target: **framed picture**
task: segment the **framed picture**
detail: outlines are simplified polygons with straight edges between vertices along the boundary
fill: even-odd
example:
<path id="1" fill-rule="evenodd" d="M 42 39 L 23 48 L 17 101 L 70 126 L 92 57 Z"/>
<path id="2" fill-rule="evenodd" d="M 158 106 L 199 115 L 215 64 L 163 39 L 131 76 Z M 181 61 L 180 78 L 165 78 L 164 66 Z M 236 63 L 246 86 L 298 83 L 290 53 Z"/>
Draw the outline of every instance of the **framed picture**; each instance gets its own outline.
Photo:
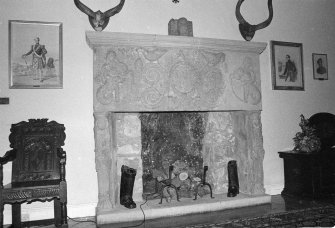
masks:
<path id="1" fill-rule="evenodd" d="M 297 43 L 276 41 L 270 41 L 271 60 L 272 80 L 272 88 L 275 90 L 304 90 L 303 54 L 302 45 L 301 43 Z"/>
<path id="2" fill-rule="evenodd" d="M 13 89 L 17 89 L 21 88 L 25 89 L 38 88 L 63 88 L 62 43 L 62 23 L 54 22 L 39 22 L 29 21 L 9 20 L 9 87 Z"/>
<path id="3" fill-rule="evenodd" d="M 318 54 L 314 53 L 312 54 L 313 62 L 313 78 L 317 80 L 328 80 L 328 70 L 327 55 L 325 54 Z"/>

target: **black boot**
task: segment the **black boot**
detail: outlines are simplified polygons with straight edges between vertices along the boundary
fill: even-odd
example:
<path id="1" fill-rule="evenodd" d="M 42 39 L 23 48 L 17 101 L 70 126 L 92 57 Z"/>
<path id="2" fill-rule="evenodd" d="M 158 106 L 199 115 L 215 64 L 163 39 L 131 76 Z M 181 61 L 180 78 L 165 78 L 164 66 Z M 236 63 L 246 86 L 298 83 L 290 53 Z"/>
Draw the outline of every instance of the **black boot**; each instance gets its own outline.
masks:
<path id="1" fill-rule="evenodd" d="M 131 209 L 136 208 L 136 205 L 132 198 L 133 193 L 133 189 L 136 173 L 136 169 L 134 169 L 124 165 L 122 165 L 121 170 L 121 175 L 120 194 L 120 204 L 125 206 L 127 208 Z"/>
<path id="2" fill-rule="evenodd" d="M 237 164 L 235 160 L 232 160 L 228 162 L 228 191 L 227 196 L 230 197 L 235 197 L 238 193 L 239 195 L 239 185 L 237 169 Z"/>

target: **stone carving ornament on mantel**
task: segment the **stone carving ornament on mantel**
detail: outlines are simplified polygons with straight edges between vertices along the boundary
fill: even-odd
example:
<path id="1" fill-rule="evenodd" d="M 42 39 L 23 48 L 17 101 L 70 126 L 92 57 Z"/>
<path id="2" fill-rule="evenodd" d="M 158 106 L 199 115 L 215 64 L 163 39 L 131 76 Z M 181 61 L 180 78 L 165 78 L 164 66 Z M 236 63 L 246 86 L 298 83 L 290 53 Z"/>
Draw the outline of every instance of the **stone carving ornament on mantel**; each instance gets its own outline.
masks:
<path id="1" fill-rule="evenodd" d="M 142 111 L 180 111 L 261 110 L 261 92 L 259 62 L 259 55 L 267 45 L 263 43 L 249 43 L 237 41 L 177 36 L 167 36 L 120 33 L 102 33 L 86 32 L 88 44 L 95 50 L 96 63 L 94 67 L 94 87 L 95 111 L 101 111 L 105 110 L 112 111 L 135 112 Z"/>
<path id="2" fill-rule="evenodd" d="M 171 19 L 168 24 L 168 35 L 181 36 L 188 36 L 193 37 L 193 25 L 192 21 L 188 21 L 186 18 L 182 17 L 183 18 L 175 19 Z"/>

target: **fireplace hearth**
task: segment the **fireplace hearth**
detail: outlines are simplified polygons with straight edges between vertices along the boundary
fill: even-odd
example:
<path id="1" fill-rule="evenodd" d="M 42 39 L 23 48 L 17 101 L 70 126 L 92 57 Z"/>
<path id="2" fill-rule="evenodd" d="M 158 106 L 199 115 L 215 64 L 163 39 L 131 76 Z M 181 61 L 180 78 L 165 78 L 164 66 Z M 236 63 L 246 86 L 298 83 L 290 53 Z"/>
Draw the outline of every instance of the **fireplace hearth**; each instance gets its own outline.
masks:
<path id="1" fill-rule="evenodd" d="M 120 33 L 105 33 L 86 32 L 87 43 L 94 51 L 93 79 L 94 87 L 95 153 L 99 195 L 97 209 L 97 225 L 118 222 L 123 218 L 128 219 L 131 212 L 134 218 L 142 216 L 138 208 L 131 210 L 121 208 L 119 200 L 121 166 L 125 165 L 137 170 L 133 194 L 133 198 L 138 205 L 149 199 L 145 206 L 146 218 L 154 218 L 225 209 L 266 203 L 270 203 L 270 197 L 265 194 L 263 182 L 263 161 L 264 155 L 261 120 L 261 96 L 259 56 L 267 45 L 262 43 L 201 38 Z M 237 161 L 240 194 L 235 197 L 227 198 L 228 184 L 227 164 L 231 160 Z M 172 184 L 180 189 L 180 202 L 172 192 L 165 195 L 168 199 L 159 204 L 162 195 L 158 190 L 158 184 Z M 208 167 L 205 180 L 210 184 L 214 198 L 210 198 L 210 189 L 206 186 L 197 189 L 196 186 L 203 183 L 204 167 Z M 196 191 L 198 191 L 197 200 L 194 200 Z M 172 208 L 175 213 L 166 212 Z"/>

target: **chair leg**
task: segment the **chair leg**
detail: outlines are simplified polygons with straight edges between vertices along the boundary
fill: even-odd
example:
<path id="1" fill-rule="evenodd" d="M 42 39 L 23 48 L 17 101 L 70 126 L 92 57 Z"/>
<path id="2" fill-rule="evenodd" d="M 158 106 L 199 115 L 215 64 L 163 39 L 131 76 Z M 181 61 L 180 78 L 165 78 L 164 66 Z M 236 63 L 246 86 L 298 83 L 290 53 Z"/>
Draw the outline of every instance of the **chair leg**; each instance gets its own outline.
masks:
<path id="1" fill-rule="evenodd" d="M 12 222 L 13 228 L 21 228 L 21 204 L 19 203 L 15 203 L 13 204 L 12 205 Z"/>
<path id="2" fill-rule="evenodd" d="M 61 224 L 61 209 L 60 200 L 56 198 L 55 200 L 54 198 L 54 223 L 56 227 L 60 226 Z"/>
<path id="3" fill-rule="evenodd" d="M 0 228 L 3 228 L 3 215 L 4 209 L 4 205 L 1 201 L 0 206 Z"/>
<path id="4" fill-rule="evenodd" d="M 68 227 L 67 220 L 67 210 L 66 203 L 62 203 L 60 200 L 60 199 L 55 198 L 57 199 L 54 199 L 54 223 L 56 227 Z"/>
<path id="5" fill-rule="evenodd" d="M 63 227 L 67 227 L 67 204 L 66 202 L 62 202 L 60 203 L 61 207 L 61 223 Z"/>

